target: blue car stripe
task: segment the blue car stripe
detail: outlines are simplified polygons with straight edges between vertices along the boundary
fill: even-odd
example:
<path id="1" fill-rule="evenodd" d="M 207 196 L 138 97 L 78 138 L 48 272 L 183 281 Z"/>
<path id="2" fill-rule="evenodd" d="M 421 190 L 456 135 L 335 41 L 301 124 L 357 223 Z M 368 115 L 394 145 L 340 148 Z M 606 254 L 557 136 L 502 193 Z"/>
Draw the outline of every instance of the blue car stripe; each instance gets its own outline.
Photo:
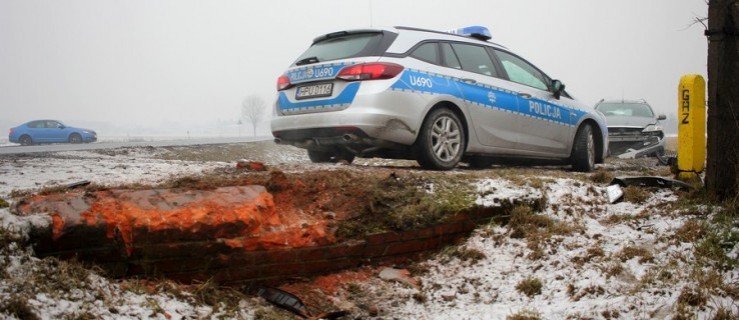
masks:
<path id="1" fill-rule="evenodd" d="M 433 94 L 447 94 L 463 100 L 470 104 L 487 107 L 497 110 L 514 113 L 558 124 L 570 126 L 576 125 L 586 112 L 536 98 L 528 99 L 529 105 L 518 106 L 518 104 L 510 99 L 516 99 L 517 94 L 509 90 L 477 83 L 469 83 L 460 79 L 412 69 L 407 69 L 391 87 L 392 90 Z"/>
<path id="2" fill-rule="evenodd" d="M 506 89 L 483 84 L 466 82 L 459 78 L 413 69 L 405 69 L 390 89 L 396 91 L 448 95 L 456 97 L 470 104 L 516 114 L 561 125 L 575 126 L 587 112 L 551 102 L 535 98 L 527 99 L 519 99 L 517 93 Z M 353 101 L 359 89 L 360 83 L 356 82 L 346 86 L 339 96 L 331 99 L 314 100 L 301 102 L 291 102 L 284 92 L 280 92 L 278 99 L 278 109 L 284 114 L 306 113 L 331 110 L 336 111 L 346 109 Z M 334 78 L 339 71 L 345 67 L 355 63 L 340 63 L 300 68 L 289 71 L 286 75 L 291 79 L 291 83 L 299 83 L 324 79 Z M 528 105 L 518 105 L 518 101 L 528 101 Z"/>

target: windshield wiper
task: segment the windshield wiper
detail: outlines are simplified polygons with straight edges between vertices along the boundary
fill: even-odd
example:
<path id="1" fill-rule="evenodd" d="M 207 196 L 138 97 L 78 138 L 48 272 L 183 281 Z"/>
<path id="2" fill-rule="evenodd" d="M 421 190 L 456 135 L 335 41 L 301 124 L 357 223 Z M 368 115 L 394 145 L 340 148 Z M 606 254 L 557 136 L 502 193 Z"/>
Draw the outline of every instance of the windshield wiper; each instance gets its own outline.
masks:
<path id="1" fill-rule="evenodd" d="M 319 62 L 319 60 L 317 57 L 313 56 L 312 57 L 308 57 L 300 60 L 295 63 L 295 64 L 299 66 L 300 65 L 310 64 Z"/>

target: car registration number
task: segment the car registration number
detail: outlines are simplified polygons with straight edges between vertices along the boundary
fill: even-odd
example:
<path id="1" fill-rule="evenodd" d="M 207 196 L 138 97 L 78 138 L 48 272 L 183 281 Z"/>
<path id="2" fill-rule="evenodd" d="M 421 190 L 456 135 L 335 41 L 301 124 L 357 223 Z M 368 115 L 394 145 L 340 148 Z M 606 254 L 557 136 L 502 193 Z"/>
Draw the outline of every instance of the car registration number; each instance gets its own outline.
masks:
<path id="1" fill-rule="evenodd" d="M 325 83 L 323 84 L 311 85 L 298 87 L 296 93 L 296 99 L 303 99 L 321 97 L 332 96 L 333 83 Z"/>

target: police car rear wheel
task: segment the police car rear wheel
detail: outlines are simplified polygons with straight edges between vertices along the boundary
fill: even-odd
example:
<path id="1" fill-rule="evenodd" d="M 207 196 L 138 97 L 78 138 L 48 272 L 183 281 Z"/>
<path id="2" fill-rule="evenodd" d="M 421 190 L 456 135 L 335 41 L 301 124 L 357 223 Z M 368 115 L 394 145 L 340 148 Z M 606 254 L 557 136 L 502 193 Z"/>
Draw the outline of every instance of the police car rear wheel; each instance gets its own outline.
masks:
<path id="1" fill-rule="evenodd" d="M 419 164 L 424 168 L 438 170 L 449 170 L 455 167 L 460 160 L 465 149 L 465 138 L 463 128 L 461 122 L 456 114 L 447 108 L 441 108 L 431 112 L 425 119 L 416 144 L 416 157 Z"/>
<path id="2" fill-rule="evenodd" d="M 582 172 L 589 172 L 593 170 L 595 165 L 595 145 L 592 127 L 588 123 L 579 128 L 575 138 L 572 153 L 572 165 L 574 170 Z"/>

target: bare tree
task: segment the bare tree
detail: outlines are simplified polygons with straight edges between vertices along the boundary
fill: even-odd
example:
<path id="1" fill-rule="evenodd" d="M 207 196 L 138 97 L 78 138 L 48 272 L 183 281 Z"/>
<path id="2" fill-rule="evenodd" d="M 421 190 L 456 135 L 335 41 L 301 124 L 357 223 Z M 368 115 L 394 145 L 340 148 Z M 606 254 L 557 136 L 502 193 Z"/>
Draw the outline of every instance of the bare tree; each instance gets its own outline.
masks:
<path id="1" fill-rule="evenodd" d="M 708 115 L 707 132 L 708 136 L 707 153 L 706 186 L 707 192 L 722 200 L 738 200 L 739 186 L 739 89 L 739 47 L 739 0 L 709 0 L 708 27 L 705 33 L 709 39 L 708 54 Z"/>
<path id="2" fill-rule="evenodd" d="M 266 117 L 267 113 L 267 107 L 263 99 L 257 95 L 252 94 L 248 96 L 243 100 L 242 104 L 241 115 L 241 119 L 252 124 L 253 132 L 253 136 L 256 136 L 257 125 L 260 121 Z"/>

